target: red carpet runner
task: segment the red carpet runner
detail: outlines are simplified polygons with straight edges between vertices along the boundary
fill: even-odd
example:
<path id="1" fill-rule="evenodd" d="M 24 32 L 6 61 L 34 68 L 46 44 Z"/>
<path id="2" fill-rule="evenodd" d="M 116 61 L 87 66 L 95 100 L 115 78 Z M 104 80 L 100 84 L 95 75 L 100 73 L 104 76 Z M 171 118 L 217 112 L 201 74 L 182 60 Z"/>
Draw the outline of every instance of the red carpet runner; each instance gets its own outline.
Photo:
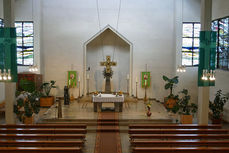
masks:
<path id="1" fill-rule="evenodd" d="M 100 112 L 99 114 L 98 112 L 97 130 L 96 141 L 95 145 L 95 149 L 94 153 L 122 153 L 121 144 L 120 134 L 119 132 L 118 113 L 112 112 Z"/>

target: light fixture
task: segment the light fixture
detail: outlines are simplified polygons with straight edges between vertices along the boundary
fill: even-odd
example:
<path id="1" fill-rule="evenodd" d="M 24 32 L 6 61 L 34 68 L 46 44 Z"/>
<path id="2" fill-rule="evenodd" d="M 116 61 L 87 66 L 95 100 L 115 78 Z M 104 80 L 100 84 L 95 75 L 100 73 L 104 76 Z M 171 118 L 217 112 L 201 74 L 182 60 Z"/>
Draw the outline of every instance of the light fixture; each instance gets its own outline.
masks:
<path id="1" fill-rule="evenodd" d="M 205 81 L 209 80 L 210 81 L 215 81 L 215 70 L 213 70 L 203 69 L 202 79 L 201 77 L 201 79 Z"/>
<path id="2" fill-rule="evenodd" d="M 177 72 L 186 72 L 186 67 L 181 65 L 180 64 L 177 68 Z"/>
<path id="3" fill-rule="evenodd" d="M 11 75 L 11 71 L 9 68 L 7 72 L 5 68 L 2 73 L 2 70 L 0 70 L 0 81 L 10 81 L 12 79 Z"/>
<path id="4" fill-rule="evenodd" d="M 36 66 L 31 65 L 29 68 L 29 71 L 32 72 L 37 72 L 38 71 L 38 67 L 35 65 Z"/>

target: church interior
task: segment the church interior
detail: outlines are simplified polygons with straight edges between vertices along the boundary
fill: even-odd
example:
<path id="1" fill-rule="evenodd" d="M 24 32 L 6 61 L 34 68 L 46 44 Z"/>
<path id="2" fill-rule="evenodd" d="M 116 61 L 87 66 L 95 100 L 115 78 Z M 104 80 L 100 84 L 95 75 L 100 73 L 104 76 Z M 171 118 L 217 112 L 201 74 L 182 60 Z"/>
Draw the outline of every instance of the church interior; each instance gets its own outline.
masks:
<path id="1" fill-rule="evenodd" d="M 229 153 L 229 147 L 229 6 L 229 0 L 63 0 L 0 0 L 0 152 L 25 153 L 41 153 L 45 152 L 56 153 L 177 153 Z"/>

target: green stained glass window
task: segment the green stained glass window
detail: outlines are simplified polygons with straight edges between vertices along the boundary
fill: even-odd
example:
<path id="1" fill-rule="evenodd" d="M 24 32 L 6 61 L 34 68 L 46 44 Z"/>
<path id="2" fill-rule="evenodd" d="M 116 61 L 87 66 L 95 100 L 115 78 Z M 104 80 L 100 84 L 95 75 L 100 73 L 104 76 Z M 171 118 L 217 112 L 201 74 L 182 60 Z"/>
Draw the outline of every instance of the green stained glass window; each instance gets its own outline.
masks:
<path id="1" fill-rule="evenodd" d="M 229 70 L 229 17 L 225 17 L 225 18 L 218 19 L 213 21 L 212 24 L 212 30 L 217 32 L 217 40 L 216 38 L 217 44 L 216 51 L 217 55 L 216 60 L 216 67 L 220 69 L 227 70 Z"/>
<path id="2" fill-rule="evenodd" d="M 184 22 L 183 24 L 183 28 L 182 49 L 182 65 L 189 66 L 195 66 L 199 64 L 199 37 L 200 27 L 200 23 L 187 22 L 189 23 Z"/>
<path id="3" fill-rule="evenodd" d="M 33 65 L 34 53 L 34 45 L 33 30 L 34 32 L 33 26 L 33 22 L 23 21 L 19 21 L 21 22 L 15 22 L 16 31 L 17 35 L 17 61 L 18 65 Z"/>

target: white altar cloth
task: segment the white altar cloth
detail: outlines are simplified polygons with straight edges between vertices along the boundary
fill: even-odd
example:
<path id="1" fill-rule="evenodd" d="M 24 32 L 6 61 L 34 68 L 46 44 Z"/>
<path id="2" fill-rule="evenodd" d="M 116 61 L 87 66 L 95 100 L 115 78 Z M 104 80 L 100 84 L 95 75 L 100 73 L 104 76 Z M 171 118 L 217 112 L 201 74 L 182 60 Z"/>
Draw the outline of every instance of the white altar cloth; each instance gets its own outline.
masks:
<path id="1" fill-rule="evenodd" d="M 92 101 L 95 102 L 100 102 L 104 103 L 109 102 L 124 102 L 124 95 L 120 96 L 118 94 L 118 96 L 111 94 L 99 94 L 96 96 L 93 95 L 92 97 Z"/>

